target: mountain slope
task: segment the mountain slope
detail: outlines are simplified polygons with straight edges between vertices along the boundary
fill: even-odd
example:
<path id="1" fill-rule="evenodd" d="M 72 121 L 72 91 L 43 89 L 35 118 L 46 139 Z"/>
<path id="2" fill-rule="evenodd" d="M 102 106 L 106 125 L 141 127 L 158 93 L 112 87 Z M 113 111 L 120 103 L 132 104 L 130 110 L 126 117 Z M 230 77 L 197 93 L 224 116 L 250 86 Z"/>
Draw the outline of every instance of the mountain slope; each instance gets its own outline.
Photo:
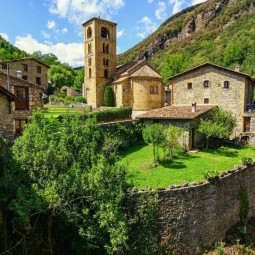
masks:
<path id="1" fill-rule="evenodd" d="M 232 68 L 236 65 L 241 65 L 241 71 L 245 72 L 252 75 L 255 73 L 255 0 L 210 0 L 202 4 L 187 9 L 171 17 L 162 24 L 156 31 L 143 41 L 124 53 L 118 56 L 118 63 L 124 63 L 136 59 L 147 57 L 153 66 L 158 69 L 165 79 L 168 77 L 185 70 L 208 61 L 217 64 L 227 67 Z"/>

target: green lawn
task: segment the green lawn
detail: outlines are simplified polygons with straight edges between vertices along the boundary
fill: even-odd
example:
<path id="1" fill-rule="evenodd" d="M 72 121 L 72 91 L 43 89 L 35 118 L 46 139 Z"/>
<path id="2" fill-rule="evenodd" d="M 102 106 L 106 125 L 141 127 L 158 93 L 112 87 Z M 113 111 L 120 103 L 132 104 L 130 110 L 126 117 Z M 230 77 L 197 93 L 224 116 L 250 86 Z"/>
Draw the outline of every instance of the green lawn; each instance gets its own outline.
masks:
<path id="1" fill-rule="evenodd" d="M 153 159 L 152 146 L 139 145 L 128 149 L 129 150 L 122 153 L 122 159 L 120 162 L 128 164 L 128 176 L 129 182 L 133 184 L 135 187 L 142 188 L 150 187 L 154 189 L 158 188 L 167 187 L 172 184 L 181 184 L 184 182 L 195 182 L 204 180 L 204 173 L 208 170 L 216 170 L 220 172 L 233 169 L 234 165 L 242 165 L 241 159 L 244 157 L 255 158 L 255 150 L 248 147 L 223 147 L 217 150 L 200 151 L 197 153 L 188 153 L 175 160 L 164 163 L 156 167 L 153 167 Z"/>
<path id="2" fill-rule="evenodd" d="M 50 105 L 44 105 L 45 111 L 45 115 L 47 118 L 54 117 L 52 118 L 57 118 L 59 115 L 67 113 L 71 113 L 80 114 L 86 112 L 88 112 L 83 108 L 75 108 L 65 107 L 61 107 Z"/>

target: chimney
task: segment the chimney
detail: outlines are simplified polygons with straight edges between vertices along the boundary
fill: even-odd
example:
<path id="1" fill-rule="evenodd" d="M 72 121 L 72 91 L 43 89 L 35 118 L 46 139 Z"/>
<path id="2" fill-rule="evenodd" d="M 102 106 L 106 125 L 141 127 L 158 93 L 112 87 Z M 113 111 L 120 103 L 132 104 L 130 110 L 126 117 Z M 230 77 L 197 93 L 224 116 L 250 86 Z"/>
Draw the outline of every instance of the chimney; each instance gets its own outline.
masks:
<path id="1" fill-rule="evenodd" d="M 196 103 L 192 103 L 192 112 L 196 112 Z"/>
<path id="2" fill-rule="evenodd" d="M 240 72 L 240 65 L 237 65 L 235 68 L 236 73 L 237 72 Z"/>

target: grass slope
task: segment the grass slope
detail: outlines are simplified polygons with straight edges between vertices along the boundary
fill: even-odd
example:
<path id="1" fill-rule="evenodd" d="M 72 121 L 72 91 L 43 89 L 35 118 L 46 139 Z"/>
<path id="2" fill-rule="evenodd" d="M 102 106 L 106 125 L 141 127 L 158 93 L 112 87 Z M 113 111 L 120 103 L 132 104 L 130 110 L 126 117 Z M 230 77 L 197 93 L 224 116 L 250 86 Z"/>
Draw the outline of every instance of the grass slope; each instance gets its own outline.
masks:
<path id="1" fill-rule="evenodd" d="M 242 163 L 241 159 L 244 157 L 254 158 L 255 152 L 252 148 L 244 147 L 229 148 L 223 147 L 217 150 L 200 151 L 194 154 L 188 153 L 173 161 L 169 161 L 161 164 L 157 167 L 153 167 L 153 157 L 152 146 L 137 145 L 122 153 L 122 159 L 120 162 L 127 164 L 128 168 L 128 176 L 129 182 L 133 184 L 135 187 L 142 188 L 150 187 L 154 189 L 158 188 L 167 187 L 172 184 L 180 184 L 184 182 L 195 182 L 204 180 L 204 173 L 208 170 L 216 170 L 220 172 L 233 169 L 234 165 L 241 165 Z"/>

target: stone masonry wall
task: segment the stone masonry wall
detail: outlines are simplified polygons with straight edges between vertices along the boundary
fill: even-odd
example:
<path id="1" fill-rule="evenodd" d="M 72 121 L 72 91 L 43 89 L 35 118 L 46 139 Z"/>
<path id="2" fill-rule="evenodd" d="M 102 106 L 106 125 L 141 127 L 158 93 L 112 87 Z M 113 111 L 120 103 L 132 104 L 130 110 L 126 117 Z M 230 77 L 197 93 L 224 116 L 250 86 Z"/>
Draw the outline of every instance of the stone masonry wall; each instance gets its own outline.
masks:
<path id="1" fill-rule="evenodd" d="M 205 67 L 198 70 L 195 70 L 179 77 L 174 78 L 171 82 L 172 86 L 173 85 L 172 102 L 173 105 L 191 105 L 191 103 L 195 102 L 199 105 L 204 105 L 204 98 L 209 98 L 209 105 L 217 105 L 222 108 L 231 111 L 236 118 L 237 124 L 236 128 L 233 133 L 233 134 L 238 136 L 243 130 L 243 116 L 245 103 L 250 103 L 251 98 L 244 94 L 250 89 L 247 89 L 247 82 L 245 78 L 240 75 L 215 68 L 209 67 Z M 229 81 L 229 88 L 224 88 L 224 81 Z M 204 88 L 204 81 L 209 80 L 209 86 Z M 192 89 L 188 89 L 187 86 L 188 83 L 192 83 Z"/>
<path id="2" fill-rule="evenodd" d="M 172 249 L 172 254 L 201 254 L 202 249 L 207 246 L 213 245 L 216 241 L 224 238 L 227 231 L 239 221 L 240 205 L 240 187 L 242 186 L 246 193 L 249 201 L 249 208 L 248 217 L 255 216 L 255 169 L 252 165 L 251 167 L 240 167 L 222 174 L 220 178 L 214 182 L 205 181 L 198 184 L 188 184 L 180 186 L 172 186 L 171 189 L 158 191 L 158 229 L 160 238 L 162 243 L 171 245 Z"/>

